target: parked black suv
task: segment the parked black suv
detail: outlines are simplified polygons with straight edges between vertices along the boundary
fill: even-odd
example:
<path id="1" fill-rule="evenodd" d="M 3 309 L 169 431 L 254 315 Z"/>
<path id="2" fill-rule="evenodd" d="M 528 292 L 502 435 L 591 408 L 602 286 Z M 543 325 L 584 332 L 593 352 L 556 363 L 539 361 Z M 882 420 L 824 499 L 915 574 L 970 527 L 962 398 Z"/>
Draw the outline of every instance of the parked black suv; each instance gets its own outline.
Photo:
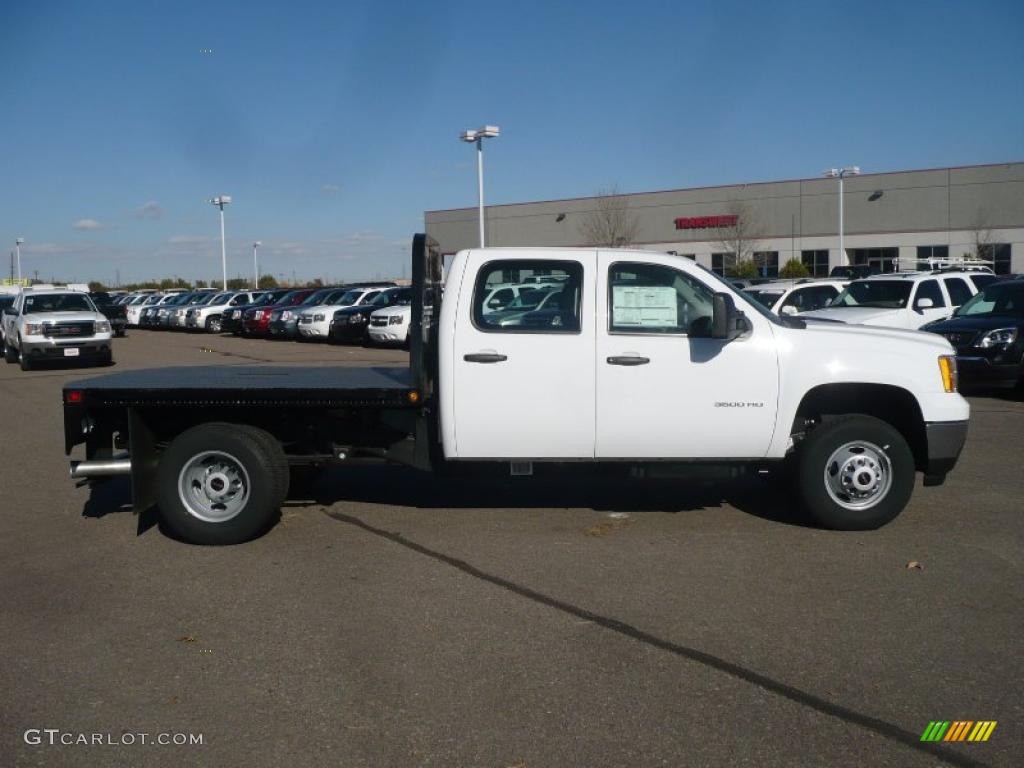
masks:
<path id="1" fill-rule="evenodd" d="M 942 335 L 955 347 L 960 383 L 964 388 L 979 387 L 1004 388 L 1024 387 L 1024 280 L 993 282 L 959 308 L 951 317 L 926 324 L 920 329 Z"/>
<path id="2" fill-rule="evenodd" d="M 113 333 L 118 337 L 124 337 L 127 324 L 127 307 L 119 303 L 120 296 L 112 296 L 106 292 L 90 292 L 89 294 L 97 308 L 110 322 Z"/>
<path id="3" fill-rule="evenodd" d="M 410 304 L 412 299 L 412 293 L 410 288 L 396 287 L 380 291 L 371 301 L 365 304 L 347 307 L 335 311 L 330 325 L 328 341 L 333 342 L 363 342 L 367 340 L 369 321 L 371 314 L 380 309 L 400 304 Z"/>

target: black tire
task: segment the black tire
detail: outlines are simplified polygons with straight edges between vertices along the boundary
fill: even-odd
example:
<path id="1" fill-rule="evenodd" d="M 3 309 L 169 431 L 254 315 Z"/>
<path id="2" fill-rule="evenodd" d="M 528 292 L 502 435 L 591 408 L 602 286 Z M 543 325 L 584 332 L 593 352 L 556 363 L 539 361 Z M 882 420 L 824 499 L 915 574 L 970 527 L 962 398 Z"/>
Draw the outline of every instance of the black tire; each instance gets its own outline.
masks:
<path id="1" fill-rule="evenodd" d="M 909 446 L 901 434 L 888 423 L 871 416 L 855 414 L 830 418 L 811 431 L 799 448 L 796 471 L 796 486 L 802 504 L 809 515 L 823 527 L 838 530 L 869 530 L 879 528 L 897 517 L 909 501 L 915 482 L 915 461 Z M 871 488 L 859 500 L 854 493 L 846 496 L 837 492 L 836 497 L 844 499 L 847 505 L 839 502 L 829 490 L 831 477 L 833 483 L 843 485 L 842 469 L 847 466 L 855 467 L 849 474 L 876 488 L 885 484 L 879 478 L 889 477 L 888 487 L 876 501 L 870 501 Z M 850 444 L 854 445 L 849 462 L 830 461 L 836 452 Z M 879 449 L 878 462 L 872 454 L 871 446 Z M 856 467 L 857 461 L 863 461 L 865 473 Z M 848 505 L 864 504 L 856 509 Z"/>
<path id="2" fill-rule="evenodd" d="M 20 367 L 22 371 L 30 371 L 32 368 L 32 363 L 28 356 L 19 352 L 18 356 L 18 360 Z"/>
<path id="3" fill-rule="evenodd" d="M 222 326 L 222 318 L 219 316 L 212 316 L 206 319 L 205 326 L 206 330 L 211 333 L 220 333 Z"/>
<path id="4" fill-rule="evenodd" d="M 3 349 L 4 360 L 9 364 L 12 364 L 18 361 L 18 354 L 16 350 L 6 344 L 4 340 Z"/>
<path id="5" fill-rule="evenodd" d="M 266 433 L 253 427 L 220 423 L 210 423 L 191 428 L 175 438 L 160 458 L 158 470 L 157 501 L 162 522 L 172 534 L 187 542 L 206 545 L 226 545 L 242 543 L 261 535 L 277 521 L 280 506 L 287 491 L 287 463 L 279 444 Z M 179 491 L 179 478 L 185 469 L 206 452 L 227 457 L 237 463 L 247 481 L 247 495 L 237 511 L 221 520 L 203 518 L 186 506 Z M 222 513 L 208 497 L 202 510 L 213 517 Z"/>

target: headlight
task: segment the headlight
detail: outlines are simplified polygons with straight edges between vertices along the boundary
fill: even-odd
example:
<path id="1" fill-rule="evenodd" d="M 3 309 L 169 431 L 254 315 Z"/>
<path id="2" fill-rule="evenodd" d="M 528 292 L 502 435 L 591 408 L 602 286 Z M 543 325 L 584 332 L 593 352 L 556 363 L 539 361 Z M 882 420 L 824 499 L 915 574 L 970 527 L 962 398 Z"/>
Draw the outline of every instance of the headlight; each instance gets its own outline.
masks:
<path id="1" fill-rule="evenodd" d="M 317 313 L 313 315 L 313 320 L 316 322 L 320 322 L 325 320 L 325 315 L 321 313 Z"/>
<path id="2" fill-rule="evenodd" d="M 265 311 L 263 310 L 259 310 L 255 312 L 254 317 L 257 320 L 262 320 L 264 316 Z"/>
<path id="3" fill-rule="evenodd" d="M 990 348 L 1002 346 L 1007 346 L 1014 343 L 1018 336 L 1018 330 L 1015 328 L 1003 328 L 991 330 L 984 334 L 975 345 L 982 348 Z"/>
<path id="4" fill-rule="evenodd" d="M 294 313 L 290 311 L 284 311 L 281 316 L 281 319 L 285 321 L 291 320 L 294 317 Z"/>
<path id="5" fill-rule="evenodd" d="M 949 355 L 943 355 L 938 358 L 938 363 L 945 392 L 950 393 L 957 391 L 957 366 L 955 356 Z"/>
<path id="6" fill-rule="evenodd" d="M 350 317 L 349 322 L 355 324 L 366 322 L 366 317 L 360 314 L 354 314 Z"/>
<path id="7" fill-rule="evenodd" d="M 112 330 L 109 321 L 99 321 L 94 324 L 94 333 L 108 333 Z"/>
<path id="8" fill-rule="evenodd" d="M 25 323 L 25 335 L 41 335 L 43 331 L 43 327 L 42 323 Z"/>
<path id="9" fill-rule="evenodd" d="M 404 315 L 394 315 L 389 317 L 389 325 L 399 325 L 404 323 Z"/>

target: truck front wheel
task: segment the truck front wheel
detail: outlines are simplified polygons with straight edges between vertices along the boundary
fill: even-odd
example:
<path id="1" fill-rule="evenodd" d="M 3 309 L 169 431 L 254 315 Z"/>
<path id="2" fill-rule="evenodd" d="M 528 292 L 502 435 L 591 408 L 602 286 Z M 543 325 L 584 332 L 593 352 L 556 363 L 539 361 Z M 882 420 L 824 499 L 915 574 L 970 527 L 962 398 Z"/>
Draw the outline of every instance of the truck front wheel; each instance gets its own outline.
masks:
<path id="1" fill-rule="evenodd" d="M 174 439 L 159 459 L 157 499 L 162 521 L 172 534 L 190 543 L 214 545 L 237 544 L 259 536 L 274 524 L 287 490 L 288 465 L 281 447 L 272 436 L 253 427 L 218 423 L 212 423 L 191 428 Z"/>
<path id="2" fill-rule="evenodd" d="M 915 466 L 913 455 L 904 437 L 888 423 L 867 415 L 846 415 L 829 419 L 813 430 L 800 446 L 797 469 L 797 489 L 805 509 L 823 527 L 838 530 L 869 530 L 883 526 L 899 515 L 908 502 L 914 488 Z"/>

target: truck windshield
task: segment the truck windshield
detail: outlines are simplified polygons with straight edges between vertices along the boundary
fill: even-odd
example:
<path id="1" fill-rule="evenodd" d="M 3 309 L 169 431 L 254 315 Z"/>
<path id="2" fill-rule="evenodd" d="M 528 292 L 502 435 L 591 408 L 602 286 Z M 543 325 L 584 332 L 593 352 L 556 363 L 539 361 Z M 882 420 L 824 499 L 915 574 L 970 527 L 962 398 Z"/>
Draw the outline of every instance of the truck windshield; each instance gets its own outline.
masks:
<path id="1" fill-rule="evenodd" d="M 829 307 L 859 307 L 892 308 L 897 309 L 907 306 L 913 284 L 907 281 L 893 280 L 866 280 L 853 282 L 837 297 L 830 303 Z"/>
<path id="2" fill-rule="evenodd" d="M 49 294 L 37 296 L 27 296 L 24 303 L 23 314 L 34 314 L 56 312 L 76 311 L 93 312 L 95 308 L 87 297 L 83 294 L 67 293 L 69 294 Z"/>
<path id="3" fill-rule="evenodd" d="M 1024 281 L 1015 283 L 993 284 L 974 296 L 954 312 L 954 316 L 962 316 L 980 317 L 993 316 L 1024 317 Z"/>

